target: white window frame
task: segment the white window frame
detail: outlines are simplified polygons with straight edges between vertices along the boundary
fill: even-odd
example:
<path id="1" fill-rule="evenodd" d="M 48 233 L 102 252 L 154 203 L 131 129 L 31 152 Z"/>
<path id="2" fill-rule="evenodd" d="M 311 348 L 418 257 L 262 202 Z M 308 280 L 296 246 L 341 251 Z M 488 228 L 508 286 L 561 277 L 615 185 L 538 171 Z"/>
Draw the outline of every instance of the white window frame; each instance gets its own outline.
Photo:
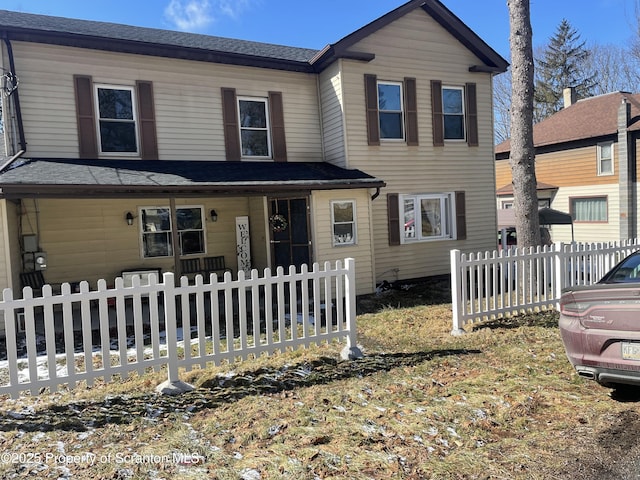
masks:
<path id="1" fill-rule="evenodd" d="M 380 124 L 381 114 L 386 113 L 400 114 L 400 119 L 402 134 L 400 137 L 382 137 L 382 129 L 380 126 L 380 140 L 387 142 L 405 142 L 406 132 L 404 104 L 404 86 L 402 82 L 378 80 L 376 89 L 378 112 L 378 121 Z M 380 85 L 385 85 L 398 86 L 400 93 L 400 110 L 381 109 L 379 90 Z"/>
<path id="2" fill-rule="evenodd" d="M 147 205 L 138 208 L 138 214 L 140 221 L 140 250 L 141 258 L 146 259 L 173 257 L 173 225 L 169 206 L 164 205 L 154 206 Z M 169 230 L 161 230 L 160 233 L 168 233 L 168 254 L 156 256 L 145 256 L 145 247 L 144 236 L 158 232 L 146 231 L 143 222 L 143 211 L 151 209 L 164 209 L 169 211 Z M 204 205 L 181 205 L 176 207 L 176 211 L 183 209 L 200 209 L 202 229 L 191 229 L 177 231 L 180 239 L 180 232 L 195 231 L 202 232 L 203 251 L 189 254 L 184 254 L 180 253 L 180 257 L 186 258 L 195 256 L 204 255 L 207 253 L 206 221 Z"/>
<path id="3" fill-rule="evenodd" d="M 94 84 L 94 100 L 96 116 L 96 131 L 99 155 L 108 156 L 120 156 L 135 157 L 140 155 L 140 141 L 138 116 L 137 107 L 136 89 L 132 86 L 107 84 Z M 136 148 L 135 152 L 119 152 L 103 151 L 100 127 L 101 120 L 117 123 L 133 123 L 134 127 Z M 132 120 L 122 119 L 101 118 L 98 92 L 100 89 L 109 90 L 125 90 L 131 92 L 132 114 Z"/>
<path id="4" fill-rule="evenodd" d="M 267 159 L 271 159 L 273 154 L 272 150 L 271 139 L 270 111 L 268 98 L 261 97 L 239 96 L 236 103 L 238 118 L 238 133 L 240 141 L 241 158 L 246 158 L 254 160 Z M 243 127 L 242 125 L 240 103 L 243 101 L 250 102 L 263 103 L 265 108 L 265 128 L 251 127 Z M 258 155 L 245 155 L 242 140 L 242 130 L 259 131 L 266 131 L 267 147 L 268 152 L 266 156 Z"/>
<path id="5" fill-rule="evenodd" d="M 614 142 L 603 142 L 597 144 L 597 160 L 598 176 L 609 176 L 614 174 Z M 610 158 L 602 158 L 602 148 L 609 145 L 610 149 Z M 603 171 L 602 164 L 603 160 L 608 160 L 611 162 L 611 166 L 610 171 Z"/>
<path id="6" fill-rule="evenodd" d="M 458 86 L 443 85 L 441 90 L 442 94 L 443 131 L 443 140 L 449 142 L 466 142 L 467 129 L 466 120 L 466 104 L 465 91 L 464 87 Z M 445 106 L 445 90 L 456 90 L 461 92 L 461 105 L 462 113 L 447 113 Z M 463 131 L 462 138 L 447 138 L 446 119 L 449 116 L 462 116 L 462 127 Z"/>
<path id="7" fill-rule="evenodd" d="M 400 224 L 400 238 L 402 244 L 448 240 L 456 239 L 457 235 L 455 217 L 456 219 L 455 192 L 405 195 L 399 195 L 399 212 L 401 221 Z M 421 210 L 421 200 L 440 200 L 440 222 L 441 232 L 439 235 L 427 236 L 422 236 L 422 215 L 415 216 L 415 212 Z M 405 211 L 405 202 L 412 202 L 414 215 L 412 226 L 407 229 L 407 224 L 411 219 L 407 220 L 407 214 Z"/>
<path id="8" fill-rule="evenodd" d="M 357 220 L 356 200 L 333 200 L 331 203 L 331 231 L 333 246 L 336 247 L 349 246 L 356 245 L 357 241 L 357 231 L 356 227 L 357 223 L 356 218 Z M 339 204 L 351 204 L 352 212 L 353 216 L 351 221 L 344 221 L 340 222 L 335 219 L 335 206 Z M 340 225 L 351 225 L 351 236 L 345 235 L 340 235 L 336 234 L 336 226 Z"/>

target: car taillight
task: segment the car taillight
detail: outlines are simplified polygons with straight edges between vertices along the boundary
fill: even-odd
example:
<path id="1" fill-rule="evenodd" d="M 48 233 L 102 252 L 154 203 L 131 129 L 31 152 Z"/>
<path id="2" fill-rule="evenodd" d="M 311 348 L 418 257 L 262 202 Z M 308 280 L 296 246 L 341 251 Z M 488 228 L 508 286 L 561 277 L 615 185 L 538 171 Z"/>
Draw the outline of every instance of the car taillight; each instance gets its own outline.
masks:
<path id="1" fill-rule="evenodd" d="M 560 314 L 567 316 L 580 316 L 590 307 L 590 303 L 586 302 L 577 302 L 574 297 L 572 293 L 566 293 L 561 296 L 560 303 Z"/>

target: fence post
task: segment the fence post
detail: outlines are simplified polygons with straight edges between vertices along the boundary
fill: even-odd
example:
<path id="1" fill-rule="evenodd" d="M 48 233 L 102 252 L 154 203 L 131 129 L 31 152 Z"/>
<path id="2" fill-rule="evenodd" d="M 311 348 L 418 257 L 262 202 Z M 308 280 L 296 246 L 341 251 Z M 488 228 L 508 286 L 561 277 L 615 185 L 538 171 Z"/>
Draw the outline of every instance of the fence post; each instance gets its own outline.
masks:
<path id="1" fill-rule="evenodd" d="M 553 247 L 555 251 L 555 290 L 554 294 L 556 302 L 556 311 L 560 311 L 560 299 L 565 282 L 566 270 L 567 272 L 564 251 L 564 243 L 555 243 Z"/>
<path id="2" fill-rule="evenodd" d="M 341 358 L 345 360 L 352 360 L 362 358 L 363 355 L 357 344 L 356 309 L 356 291 L 355 260 L 352 258 L 345 258 L 345 266 L 346 272 L 344 285 L 345 303 L 345 315 L 346 327 L 348 331 L 347 344 L 341 353 Z"/>
<path id="3" fill-rule="evenodd" d="M 453 324 L 451 335 L 458 336 L 466 333 L 463 329 L 461 324 L 462 310 L 462 288 L 465 288 L 462 284 L 461 265 L 461 251 L 457 249 L 452 249 L 450 252 L 451 264 L 451 288 L 452 302 Z"/>
<path id="4" fill-rule="evenodd" d="M 157 386 L 156 391 L 161 394 L 176 395 L 190 391 L 195 388 L 187 383 L 179 381 L 178 368 L 177 324 L 175 293 L 175 282 L 173 273 L 168 272 L 163 274 L 163 284 L 158 284 L 158 290 L 156 294 L 164 293 L 164 316 L 167 347 L 167 360 L 168 380 Z M 184 348 L 190 348 L 190 345 L 185 342 Z"/>

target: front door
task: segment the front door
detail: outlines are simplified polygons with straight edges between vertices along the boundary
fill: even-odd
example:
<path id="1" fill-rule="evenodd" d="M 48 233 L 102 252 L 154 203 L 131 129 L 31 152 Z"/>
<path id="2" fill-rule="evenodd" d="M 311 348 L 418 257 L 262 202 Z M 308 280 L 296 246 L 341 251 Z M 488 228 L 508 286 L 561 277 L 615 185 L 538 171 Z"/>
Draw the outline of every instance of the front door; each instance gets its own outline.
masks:
<path id="1" fill-rule="evenodd" d="M 309 218 L 308 197 L 294 198 L 273 198 L 269 200 L 269 225 L 272 263 L 273 268 L 281 266 L 287 269 L 291 265 L 295 265 L 299 272 L 301 264 L 311 264 L 311 244 L 309 224 Z"/>

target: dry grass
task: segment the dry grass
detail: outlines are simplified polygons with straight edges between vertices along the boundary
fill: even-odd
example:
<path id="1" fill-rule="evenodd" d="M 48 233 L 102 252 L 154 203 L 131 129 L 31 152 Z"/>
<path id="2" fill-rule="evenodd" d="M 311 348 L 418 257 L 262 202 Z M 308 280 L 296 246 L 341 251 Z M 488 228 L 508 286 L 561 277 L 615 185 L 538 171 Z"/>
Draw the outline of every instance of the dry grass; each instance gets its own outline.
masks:
<path id="1" fill-rule="evenodd" d="M 608 390 L 578 378 L 567 361 L 558 336 L 555 314 L 550 312 L 487 323 L 461 337 L 450 336 L 451 312 L 449 303 L 398 308 L 407 298 L 391 294 L 358 318 L 359 340 L 367 357 L 349 364 L 335 362 L 342 345 L 327 345 L 221 367 L 184 373 L 181 377 L 198 387 L 198 403 L 189 400 L 170 408 L 148 392 L 166 377 L 161 373 L 106 385 L 15 401 L 6 399 L 0 422 L 1 449 L 14 455 L 0 465 L 1 478 L 146 479 L 174 478 L 189 479 L 483 479 L 612 478 L 621 471 L 609 471 L 612 459 L 623 469 L 626 456 L 638 450 L 640 422 L 635 403 L 613 399 Z M 87 415 L 112 415 L 98 426 L 79 428 Z M 173 453 L 192 454 L 196 464 L 177 463 Z M 85 452 L 97 455 L 93 465 L 72 456 Z M 58 413 L 65 420 L 48 429 Z"/>

